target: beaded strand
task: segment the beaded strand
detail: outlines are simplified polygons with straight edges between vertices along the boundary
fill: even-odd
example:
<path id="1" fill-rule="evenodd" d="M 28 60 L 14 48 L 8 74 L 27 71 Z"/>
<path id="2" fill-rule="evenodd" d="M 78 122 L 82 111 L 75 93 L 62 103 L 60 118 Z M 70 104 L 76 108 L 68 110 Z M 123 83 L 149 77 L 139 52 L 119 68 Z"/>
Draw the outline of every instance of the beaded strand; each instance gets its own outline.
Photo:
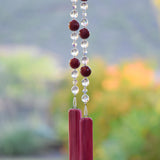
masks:
<path id="1" fill-rule="evenodd" d="M 73 57 L 70 61 L 70 66 L 73 70 L 71 75 L 73 79 L 73 87 L 71 88 L 71 92 L 72 92 L 74 96 L 73 101 L 73 108 L 77 108 L 77 100 L 76 95 L 77 95 L 79 91 L 79 87 L 77 86 L 78 80 L 77 82 L 78 73 L 77 69 L 79 68 L 80 64 L 80 63 L 79 59 L 75 58 L 78 56 L 79 52 L 77 48 L 77 44 L 76 40 L 77 41 L 79 36 L 78 35 L 76 31 L 78 30 L 80 26 L 77 20 L 75 19 L 78 17 L 77 4 L 76 4 L 78 0 L 71 0 L 72 4 L 72 6 L 73 10 L 71 11 L 70 15 L 72 19 L 72 21 L 70 21 L 69 25 L 69 29 L 72 31 L 71 38 L 73 41 L 72 45 L 73 47 L 72 51 L 71 49 L 71 54 Z"/>
<path id="2" fill-rule="evenodd" d="M 80 70 L 81 75 L 84 77 L 82 81 L 83 90 L 83 94 L 81 98 L 81 99 L 85 106 L 84 111 L 84 116 L 87 117 L 88 115 L 87 102 L 88 104 L 89 98 L 89 97 L 87 93 L 88 91 L 87 87 L 89 84 L 89 79 L 86 77 L 89 77 L 91 73 L 91 70 L 89 66 L 87 65 L 89 60 L 87 56 L 88 51 L 87 50 L 89 44 L 88 43 L 87 39 L 89 38 L 90 34 L 89 30 L 87 28 L 88 25 L 87 14 L 88 5 L 87 0 L 81 0 L 80 9 L 81 7 L 82 12 L 82 16 L 81 25 L 83 28 L 79 31 L 79 35 L 81 38 L 82 39 L 81 46 L 83 50 L 83 54 L 82 59 L 81 61 L 83 65 Z"/>

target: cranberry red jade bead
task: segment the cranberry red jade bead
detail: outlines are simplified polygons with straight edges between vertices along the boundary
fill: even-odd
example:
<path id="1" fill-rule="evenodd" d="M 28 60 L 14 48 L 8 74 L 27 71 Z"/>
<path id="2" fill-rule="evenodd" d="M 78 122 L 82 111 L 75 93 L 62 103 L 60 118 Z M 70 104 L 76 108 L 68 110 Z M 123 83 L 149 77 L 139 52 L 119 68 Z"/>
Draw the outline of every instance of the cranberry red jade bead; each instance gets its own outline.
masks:
<path id="1" fill-rule="evenodd" d="M 80 61 L 76 58 L 74 58 L 70 60 L 70 66 L 74 69 L 78 68 L 80 65 Z"/>
<path id="2" fill-rule="evenodd" d="M 80 68 L 82 69 L 80 71 L 82 76 L 86 77 L 90 76 L 91 72 L 91 70 L 88 66 L 84 66 Z"/>
<path id="3" fill-rule="evenodd" d="M 79 24 L 76 20 L 72 20 L 69 24 L 69 29 L 72 31 L 77 31 L 78 30 L 80 25 Z"/>
<path id="4" fill-rule="evenodd" d="M 87 30 L 89 29 L 84 28 L 80 30 L 79 33 L 80 37 L 83 39 L 87 39 L 90 35 L 89 31 Z"/>

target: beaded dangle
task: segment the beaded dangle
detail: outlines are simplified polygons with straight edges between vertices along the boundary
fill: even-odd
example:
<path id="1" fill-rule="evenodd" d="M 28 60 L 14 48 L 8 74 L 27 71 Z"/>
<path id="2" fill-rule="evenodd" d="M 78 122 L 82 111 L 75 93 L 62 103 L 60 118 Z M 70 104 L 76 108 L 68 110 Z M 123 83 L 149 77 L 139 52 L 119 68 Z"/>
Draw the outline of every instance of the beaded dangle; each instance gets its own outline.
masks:
<path id="1" fill-rule="evenodd" d="M 73 101 L 73 108 L 77 108 L 77 102 L 76 95 L 77 95 L 79 91 L 79 87 L 77 86 L 78 80 L 77 82 L 78 73 L 77 69 L 79 68 L 80 64 L 80 62 L 78 58 L 75 58 L 78 56 L 79 52 L 77 48 L 77 42 L 76 42 L 78 39 L 79 35 L 77 34 L 77 30 L 78 30 L 80 26 L 77 20 L 75 19 L 78 17 L 77 4 L 76 4 L 78 0 L 71 0 L 73 9 L 70 14 L 70 15 L 72 19 L 72 21 L 70 21 L 69 25 L 69 29 L 72 31 L 71 38 L 73 41 L 72 45 L 73 47 L 72 51 L 71 49 L 71 54 L 73 57 L 70 61 L 70 66 L 73 70 L 72 72 L 73 84 L 73 88 L 72 86 L 71 90 L 74 96 Z"/>
<path id="2" fill-rule="evenodd" d="M 84 111 L 84 117 L 88 117 L 88 114 L 87 103 L 89 100 L 89 96 L 87 95 L 88 89 L 87 91 L 87 87 L 89 84 L 89 79 L 86 77 L 89 77 L 91 73 L 91 70 L 89 66 L 87 66 L 89 60 L 87 56 L 88 51 L 87 50 L 89 44 L 88 43 L 87 39 L 89 38 L 90 34 L 88 29 L 87 28 L 88 25 L 87 14 L 88 5 L 87 0 L 80 0 L 82 1 L 80 5 L 80 7 L 82 11 L 82 16 L 81 25 L 83 28 L 79 31 L 79 35 L 81 38 L 82 39 L 81 46 L 83 50 L 83 54 L 82 59 L 81 61 L 83 65 L 80 70 L 81 74 L 84 78 L 82 81 L 82 86 L 84 87 L 83 90 L 83 94 L 81 98 L 81 99 L 85 106 Z"/>

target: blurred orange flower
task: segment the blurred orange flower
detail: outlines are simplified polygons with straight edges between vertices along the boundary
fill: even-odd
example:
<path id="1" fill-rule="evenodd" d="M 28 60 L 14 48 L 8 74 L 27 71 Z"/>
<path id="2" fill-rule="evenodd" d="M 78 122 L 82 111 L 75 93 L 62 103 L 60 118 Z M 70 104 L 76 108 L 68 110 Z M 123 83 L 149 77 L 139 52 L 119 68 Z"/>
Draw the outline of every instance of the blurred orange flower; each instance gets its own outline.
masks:
<path id="1" fill-rule="evenodd" d="M 146 87 L 152 84 L 154 80 L 154 74 L 153 70 L 146 66 L 144 62 L 138 61 L 140 62 L 137 62 L 130 64 L 125 65 L 122 70 L 122 74 L 121 72 L 124 81 L 128 83 L 130 86 L 130 84 L 134 87 Z"/>
<path id="2" fill-rule="evenodd" d="M 102 84 L 103 88 L 107 90 L 114 90 L 118 89 L 119 85 L 119 80 L 117 79 L 107 79 L 103 81 Z"/>
<path id="3" fill-rule="evenodd" d="M 120 75 L 120 73 L 118 68 L 115 64 L 115 66 L 108 66 L 106 69 L 106 75 L 112 77 L 119 77 Z"/>

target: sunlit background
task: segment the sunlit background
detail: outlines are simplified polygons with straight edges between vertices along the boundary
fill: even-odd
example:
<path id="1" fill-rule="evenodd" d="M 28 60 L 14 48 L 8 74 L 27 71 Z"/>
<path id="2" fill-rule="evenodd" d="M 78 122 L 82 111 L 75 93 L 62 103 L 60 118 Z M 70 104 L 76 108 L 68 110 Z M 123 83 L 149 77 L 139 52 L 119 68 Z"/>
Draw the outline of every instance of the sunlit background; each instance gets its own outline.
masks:
<path id="1" fill-rule="evenodd" d="M 159 63 L 160 55 L 160 0 L 89 0 L 89 7 L 88 11 L 89 27 L 91 34 L 89 41 L 89 51 L 88 55 L 90 59 L 89 65 L 91 66 L 92 72 L 89 89 L 90 101 L 88 105 L 89 112 L 94 121 L 94 160 L 160 160 L 160 67 Z M 0 0 L 1 3 L 0 8 L 0 160 L 6 157 L 15 158 L 44 159 L 63 160 L 68 160 L 68 109 L 72 107 L 72 95 L 70 89 L 72 85 L 71 70 L 68 64 L 70 58 L 72 57 L 70 53 L 72 47 L 71 45 L 70 32 L 68 28 L 68 23 L 71 19 L 69 15 L 72 8 L 70 0 Z M 81 101 L 82 91 L 78 95 L 78 105 L 82 110 L 84 106 Z M 83 77 L 79 76 L 79 84 L 80 90 L 82 90 L 81 81 Z M 79 58 L 83 55 L 79 54 Z"/>

